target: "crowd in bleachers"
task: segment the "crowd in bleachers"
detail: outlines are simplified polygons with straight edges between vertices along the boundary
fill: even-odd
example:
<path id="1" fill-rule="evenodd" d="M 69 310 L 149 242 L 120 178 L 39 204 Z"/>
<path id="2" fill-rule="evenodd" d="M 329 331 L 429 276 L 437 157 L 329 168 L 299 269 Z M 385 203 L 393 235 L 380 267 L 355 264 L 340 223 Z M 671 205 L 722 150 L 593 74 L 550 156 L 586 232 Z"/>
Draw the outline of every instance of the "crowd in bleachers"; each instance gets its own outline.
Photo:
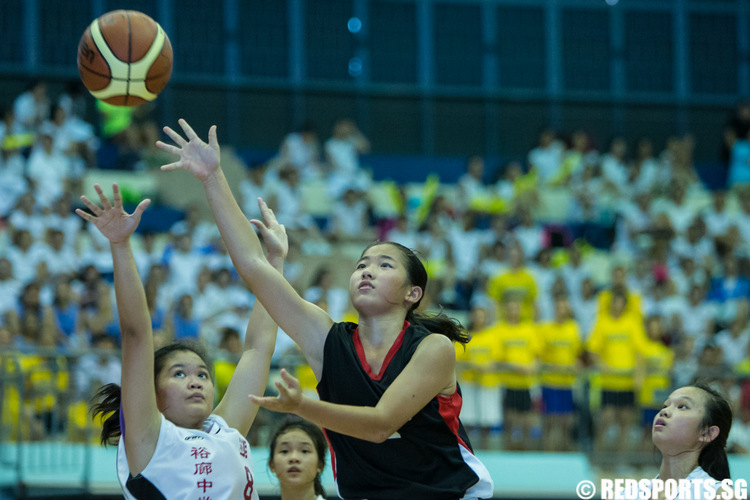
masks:
<path id="1" fill-rule="evenodd" d="M 426 179 L 419 199 L 409 197 L 404 186 L 388 186 L 389 216 L 374 208 L 383 201 L 371 198 L 375 182 L 360 158 L 371 146 L 352 120 L 340 119 L 325 140 L 311 122 L 281 138 L 278 154 L 248 168 L 237 190 L 247 218 L 258 218 L 257 196 L 265 198 L 289 231 L 291 247 L 285 275 L 304 297 L 326 308 L 335 320 L 357 320 L 349 306 L 344 255 L 376 238 L 394 240 L 420 252 L 430 276 L 424 307 L 443 307 L 463 319 L 474 338 L 465 349 L 457 349 L 459 377 L 464 394 L 462 419 L 480 448 L 582 450 L 589 432 L 594 450 L 640 451 L 651 419 L 671 389 L 699 377 L 720 383 L 735 405 L 735 422 L 730 439 L 731 451 L 750 453 L 750 192 L 742 187 L 742 162 L 750 120 L 741 107 L 729 122 L 724 147 L 727 161 L 737 164 L 728 190 L 708 192 L 694 170 L 691 136 L 673 137 L 661 148 L 646 137 L 632 143 L 618 136 L 602 149 L 582 130 L 565 136 L 551 129 L 542 131 L 525 159 L 504 164 L 490 180 L 488 161 L 476 155 L 467 158 L 465 172 L 454 186 Z M 64 421 L 69 436 L 85 430 L 85 401 L 99 384 L 119 381 L 119 328 L 111 280 L 112 266 L 107 242 L 74 214 L 86 171 L 99 168 L 144 169 L 165 161 L 151 145 L 159 135 L 155 123 L 101 107 L 102 127 L 85 122 L 87 99 L 74 89 L 49 97 L 44 82 L 36 82 L 5 109 L 0 130 L 0 341 L 3 373 L 1 438 L 39 439 L 58 434 Z M 254 297 L 237 276 L 214 224 L 201 216 L 198 206 L 187 206 L 183 218 L 163 233 L 137 233 L 135 258 L 144 283 L 157 345 L 176 339 L 198 339 L 214 349 L 219 393 L 237 358 Z M 324 217 L 308 212 L 302 187 L 314 182 L 324 185 L 328 209 Z M 300 363 L 293 343 L 280 331 L 274 364 Z M 562 191 L 566 203 L 550 203 Z"/>

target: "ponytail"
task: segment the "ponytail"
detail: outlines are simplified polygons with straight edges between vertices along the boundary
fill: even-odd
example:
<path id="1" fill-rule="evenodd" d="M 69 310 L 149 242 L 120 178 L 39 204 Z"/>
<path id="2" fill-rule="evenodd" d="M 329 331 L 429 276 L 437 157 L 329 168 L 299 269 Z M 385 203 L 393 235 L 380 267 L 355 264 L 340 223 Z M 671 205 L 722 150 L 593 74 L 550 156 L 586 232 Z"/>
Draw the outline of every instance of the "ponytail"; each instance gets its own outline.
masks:
<path id="1" fill-rule="evenodd" d="M 718 480 L 731 479 L 726 449 L 727 440 L 732 424 L 732 409 L 727 399 L 718 392 L 707 385 L 702 383 L 692 384 L 706 393 L 706 401 L 701 429 L 707 429 L 712 426 L 718 426 L 719 434 L 701 450 L 698 460 L 699 466 L 714 479 Z"/>
<path id="2" fill-rule="evenodd" d="M 469 342 L 470 336 L 466 330 L 459 321 L 446 315 L 442 311 L 436 314 L 422 313 L 416 313 L 411 310 L 407 313 L 406 320 L 413 324 L 421 326 L 430 332 L 443 334 L 454 342 L 460 343 L 464 345 Z"/>
<path id="3" fill-rule="evenodd" d="M 102 445 L 116 445 L 122 434 L 121 417 L 121 389 L 119 385 L 111 383 L 101 387 L 92 398 L 92 403 L 91 410 L 94 420 L 99 416 L 103 419 L 102 424 L 102 430 L 100 436 L 100 441 Z"/>

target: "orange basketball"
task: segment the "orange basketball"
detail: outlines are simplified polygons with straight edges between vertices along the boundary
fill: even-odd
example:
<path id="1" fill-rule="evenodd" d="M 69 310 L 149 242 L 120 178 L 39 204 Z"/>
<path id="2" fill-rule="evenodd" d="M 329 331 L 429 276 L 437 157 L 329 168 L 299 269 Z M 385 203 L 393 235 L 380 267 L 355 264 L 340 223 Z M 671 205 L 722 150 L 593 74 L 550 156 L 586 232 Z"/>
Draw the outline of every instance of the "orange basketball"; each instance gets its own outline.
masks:
<path id="1" fill-rule="evenodd" d="M 106 13 L 94 20 L 85 30 L 79 43 L 77 60 L 79 72 L 84 84 L 94 97 L 110 104 L 122 106 L 136 106 L 155 99 L 166 85 L 171 75 L 173 58 L 172 48 L 168 37 L 159 24 L 146 14 L 131 10 L 117 10 Z"/>

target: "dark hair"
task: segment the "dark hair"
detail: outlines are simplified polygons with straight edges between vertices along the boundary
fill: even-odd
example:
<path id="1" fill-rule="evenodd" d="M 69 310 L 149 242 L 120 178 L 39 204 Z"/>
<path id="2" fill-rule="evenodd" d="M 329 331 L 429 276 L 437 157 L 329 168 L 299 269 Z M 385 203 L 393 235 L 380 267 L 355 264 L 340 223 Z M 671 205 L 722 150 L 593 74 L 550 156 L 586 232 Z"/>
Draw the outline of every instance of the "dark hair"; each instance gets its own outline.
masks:
<path id="1" fill-rule="evenodd" d="M 727 440 L 731 427 L 733 418 L 731 405 L 723 395 L 706 384 L 701 382 L 695 382 L 692 386 L 700 389 L 706 393 L 705 411 L 701 425 L 702 430 L 716 425 L 719 430 L 717 437 L 710 442 L 701 450 L 698 460 L 699 466 L 713 478 L 717 480 L 731 479 L 726 449 Z"/>
<path id="2" fill-rule="evenodd" d="M 101 387 L 91 399 L 91 412 L 94 419 L 101 414 L 102 420 L 102 430 L 100 436 L 100 442 L 104 445 L 110 444 L 115 445 L 122 433 L 121 424 L 121 386 L 111 383 Z M 212 373 L 211 363 L 202 347 L 197 343 L 186 341 L 179 341 L 165 346 L 157 350 L 154 354 L 154 382 L 166 364 L 167 357 L 176 352 L 192 352 L 198 355 Z"/>
<path id="3" fill-rule="evenodd" d="M 326 467 L 326 459 L 327 441 L 322 431 L 319 427 L 312 423 L 297 417 L 290 417 L 278 427 L 272 436 L 269 446 L 269 466 L 271 466 L 273 459 L 277 443 L 280 436 L 292 430 L 299 430 L 305 433 L 311 440 L 318 456 L 318 461 L 321 466 L 321 470 Z M 326 498 L 320 475 L 320 473 L 317 473 L 314 480 L 314 490 L 315 494 Z"/>
<path id="4" fill-rule="evenodd" d="M 441 333 L 453 341 L 465 344 L 469 342 L 470 337 L 461 323 L 455 319 L 447 316 L 442 312 L 435 314 L 417 313 L 416 310 L 421 302 L 421 298 L 407 311 L 406 320 L 413 324 L 419 325 L 434 333 Z M 387 244 L 397 248 L 403 256 L 409 282 L 413 285 L 421 288 L 425 292 L 428 278 L 426 269 L 417 255 L 410 249 L 400 244 L 393 242 L 375 242 L 370 244 L 363 250 L 362 255 L 371 247 Z"/>

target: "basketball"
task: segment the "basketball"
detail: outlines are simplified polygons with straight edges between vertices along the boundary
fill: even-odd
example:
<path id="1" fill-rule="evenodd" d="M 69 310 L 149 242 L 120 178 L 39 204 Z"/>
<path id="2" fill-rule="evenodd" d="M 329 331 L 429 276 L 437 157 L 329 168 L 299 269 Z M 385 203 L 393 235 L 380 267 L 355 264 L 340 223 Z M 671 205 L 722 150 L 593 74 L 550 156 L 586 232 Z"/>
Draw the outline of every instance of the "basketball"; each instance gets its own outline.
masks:
<path id="1" fill-rule="evenodd" d="M 160 25 L 146 14 L 132 10 L 116 10 L 104 14 L 92 22 L 86 29 L 79 42 L 77 60 L 79 72 L 83 83 L 94 97 L 110 104 L 121 106 L 137 106 L 155 99 L 166 85 L 171 75 L 173 56 L 171 44 L 166 34 Z"/>

